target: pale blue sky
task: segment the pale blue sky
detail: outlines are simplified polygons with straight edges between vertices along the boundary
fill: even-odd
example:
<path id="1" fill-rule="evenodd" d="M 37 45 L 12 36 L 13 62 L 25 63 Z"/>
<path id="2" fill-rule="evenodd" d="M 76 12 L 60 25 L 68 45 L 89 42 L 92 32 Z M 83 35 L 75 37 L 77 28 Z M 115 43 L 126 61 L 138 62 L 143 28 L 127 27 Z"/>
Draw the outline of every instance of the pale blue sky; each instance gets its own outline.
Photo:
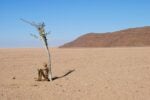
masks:
<path id="1" fill-rule="evenodd" d="M 98 32 L 100 33 L 105 32 L 109 32 L 128 28 L 133 27 L 150 26 L 150 0 L 0 0 L 0 47 L 42 47 L 40 41 L 30 36 L 30 33 L 38 34 L 35 28 L 27 24 L 20 21 L 20 17 L 30 21 L 41 22 L 45 22 L 47 31 L 51 31 L 51 35 L 48 36 L 49 44 L 51 46 L 57 46 L 74 39 L 83 34 L 91 32 Z"/>

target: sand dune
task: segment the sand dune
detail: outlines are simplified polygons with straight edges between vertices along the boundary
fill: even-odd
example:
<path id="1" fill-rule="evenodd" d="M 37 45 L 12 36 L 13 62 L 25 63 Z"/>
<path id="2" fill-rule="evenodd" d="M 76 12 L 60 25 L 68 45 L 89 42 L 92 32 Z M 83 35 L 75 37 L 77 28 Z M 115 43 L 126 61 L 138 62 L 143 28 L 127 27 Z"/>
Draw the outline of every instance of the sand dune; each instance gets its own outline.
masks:
<path id="1" fill-rule="evenodd" d="M 60 77 L 52 82 L 38 82 L 34 80 L 37 76 L 37 70 L 47 58 L 44 49 L 0 49 L 0 100 L 149 100 L 150 98 L 150 47 L 142 47 L 140 48 L 95 48 L 89 49 L 91 48 L 73 49 L 59 49 L 57 48 L 51 49 L 52 57 L 52 64 L 53 76 Z M 73 71 L 71 73 L 67 74 L 69 71 Z"/>

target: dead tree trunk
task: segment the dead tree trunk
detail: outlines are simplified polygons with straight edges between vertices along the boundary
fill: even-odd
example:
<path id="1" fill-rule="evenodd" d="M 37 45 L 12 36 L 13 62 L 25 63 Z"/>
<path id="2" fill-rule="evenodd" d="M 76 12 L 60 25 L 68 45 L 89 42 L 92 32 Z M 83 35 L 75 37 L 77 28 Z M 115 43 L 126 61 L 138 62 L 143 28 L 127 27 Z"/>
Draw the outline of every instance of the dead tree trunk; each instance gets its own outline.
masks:
<path id="1" fill-rule="evenodd" d="M 46 46 L 44 46 L 48 56 L 48 70 L 49 68 L 48 77 L 51 82 L 52 80 L 52 75 L 51 62 L 51 56 L 49 51 L 49 47 L 47 46 L 46 45 L 43 39 L 42 38 L 43 44 Z"/>

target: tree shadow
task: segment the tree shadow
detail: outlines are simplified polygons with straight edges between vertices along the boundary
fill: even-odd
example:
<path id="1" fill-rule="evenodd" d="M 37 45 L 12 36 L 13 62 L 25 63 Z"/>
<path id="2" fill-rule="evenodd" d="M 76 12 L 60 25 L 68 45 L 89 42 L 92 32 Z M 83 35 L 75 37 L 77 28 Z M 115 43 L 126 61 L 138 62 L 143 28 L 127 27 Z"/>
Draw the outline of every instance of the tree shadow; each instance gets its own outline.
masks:
<path id="1" fill-rule="evenodd" d="M 73 70 L 69 70 L 68 72 L 61 76 L 56 76 L 51 79 L 53 80 L 59 79 L 65 77 L 69 75 L 76 70 L 74 68 Z"/>

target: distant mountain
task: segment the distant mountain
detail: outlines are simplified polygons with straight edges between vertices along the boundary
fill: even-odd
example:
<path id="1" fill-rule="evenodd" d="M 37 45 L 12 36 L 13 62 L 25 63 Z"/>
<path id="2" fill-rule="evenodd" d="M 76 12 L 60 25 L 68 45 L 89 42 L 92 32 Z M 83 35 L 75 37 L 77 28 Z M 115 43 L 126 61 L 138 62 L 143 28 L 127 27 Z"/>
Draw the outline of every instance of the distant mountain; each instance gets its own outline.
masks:
<path id="1" fill-rule="evenodd" d="M 61 48 L 65 48 L 68 47 L 66 48 L 75 47 L 130 47 L 128 46 L 132 47 L 136 47 L 134 46 L 138 47 L 145 46 L 150 46 L 150 26 L 145 26 L 147 27 L 133 28 L 132 28 L 124 30 L 108 33 L 89 33 L 82 36 L 81 36 L 75 40 L 71 42 L 65 44 L 59 47 Z"/>

